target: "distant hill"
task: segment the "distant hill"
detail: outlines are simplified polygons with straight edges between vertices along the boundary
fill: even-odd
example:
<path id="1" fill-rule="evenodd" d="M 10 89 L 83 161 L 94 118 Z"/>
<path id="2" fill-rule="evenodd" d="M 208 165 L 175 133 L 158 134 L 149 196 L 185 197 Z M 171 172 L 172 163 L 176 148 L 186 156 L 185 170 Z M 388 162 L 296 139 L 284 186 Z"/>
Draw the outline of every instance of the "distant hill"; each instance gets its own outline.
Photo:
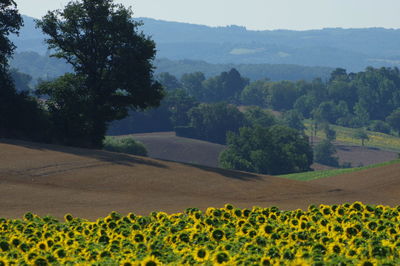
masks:
<path id="1" fill-rule="evenodd" d="M 143 21 L 142 29 L 144 33 L 151 36 L 157 42 L 158 58 L 167 58 L 173 60 L 189 59 L 194 60 L 202 60 L 210 63 L 227 64 L 292 64 L 310 66 L 342 67 L 352 71 L 359 71 L 368 66 L 400 66 L 400 30 L 379 28 L 353 29 L 330 28 L 321 30 L 293 31 L 289 30 L 257 31 L 247 30 L 243 27 L 234 26 L 222 27 L 212 27 L 174 22 L 169 22 L 145 18 L 137 18 Z M 43 42 L 43 37 L 39 30 L 35 28 L 32 18 L 24 16 L 25 25 L 21 32 L 20 37 L 13 39 L 18 47 L 18 51 L 35 51 L 42 54 L 46 54 L 46 48 Z"/>
<path id="2" fill-rule="evenodd" d="M 310 81 L 315 78 L 327 79 L 334 69 L 327 67 L 314 67 L 294 65 L 276 64 L 212 64 L 204 61 L 192 60 L 173 60 L 165 59 L 155 59 L 155 75 L 164 72 L 168 72 L 179 78 L 186 73 L 199 72 L 203 72 L 207 78 L 218 75 L 224 71 L 228 71 L 232 68 L 236 68 L 244 77 L 247 77 L 254 81 L 267 78 L 273 81 L 288 80 L 294 81 L 299 80 L 306 80 Z M 26 51 L 15 54 L 11 62 L 11 66 L 17 69 L 21 72 L 28 74 L 35 80 L 39 79 L 51 79 L 59 76 L 67 72 L 71 72 L 72 68 L 63 61 L 55 58 L 51 58 L 47 55 L 41 55 L 32 51 Z"/>
<path id="3" fill-rule="evenodd" d="M 172 60 L 163 58 L 165 59 L 158 59 L 155 61 L 156 69 L 156 73 L 168 72 L 180 78 L 184 73 L 203 72 L 207 78 L 218 75 L 224 71 L 228 71 L 232 68 L 236 68 L 240 72 L 242 76 L 249 78 L 253 81 L 267 78 L 273 81 L 290 80 L 290 81 L 305 80 L 310 81 L 316 78 L 320 78 L 324 80 L 328 79 L 334 68 L 329 67 L 307 66 L 288 64 L 213 64 L 197 60 Z"/>

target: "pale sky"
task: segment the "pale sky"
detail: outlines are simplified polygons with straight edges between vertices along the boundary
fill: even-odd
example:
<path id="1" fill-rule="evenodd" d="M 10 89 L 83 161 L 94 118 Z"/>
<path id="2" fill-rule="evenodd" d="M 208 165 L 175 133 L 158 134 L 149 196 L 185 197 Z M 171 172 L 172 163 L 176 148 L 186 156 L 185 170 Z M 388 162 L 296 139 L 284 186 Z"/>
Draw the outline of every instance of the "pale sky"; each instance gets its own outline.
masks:
<path id="1" fill-rule="evenodd" d="M 170 21 L 185 22 L 213 26 L 239 25 L 254 30 L 290 29 L 296 30 L 317 29 L 330 27 L 355 28 L 375 27 L 400 28 L 400 0 L 118 0 L 117 2 L 132 7 L 136 17 L 146 17 Z M 45 14 L 47 10 L 61 9 L 69 0 L 16 0 L 21 14 L 39 18 Z"/>

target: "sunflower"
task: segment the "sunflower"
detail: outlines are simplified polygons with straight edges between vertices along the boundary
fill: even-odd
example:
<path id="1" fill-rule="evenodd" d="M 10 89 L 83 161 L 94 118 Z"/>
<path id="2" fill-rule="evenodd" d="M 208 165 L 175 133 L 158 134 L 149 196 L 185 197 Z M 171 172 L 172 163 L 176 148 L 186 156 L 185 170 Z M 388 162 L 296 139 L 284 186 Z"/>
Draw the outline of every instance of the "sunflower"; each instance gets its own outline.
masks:
<path id="1" fill-rule="evenodd" d="M 5 258 L 1 258 L 0 256 L 0 266 L 5 266 L 9 265 L 9 261 Z"/>
<path id="2" fill-rule="evenodd" d="M 230 258 L 228 253 L 223 251 L 222 251 L 215 253 L 213 259 L 213 263 L 215 264 L 219 264 L 228 265 Z"/>
<path id="3" fill-rule="evenodd" d="M 289 264 L 292 266 L 306 266 L 310 265 L 310 261 L 304 258 L 296 258 Z"/>
<path id="4" fill-rule="evenodd" d="M 207 260 L 208 260 L 209 256 L 209 251 L 206 249 L 202 248 L 198 248 L 193 252 L 193 256 L 195 260 L 199 262 L 203 262 Z"/>
<path id="5" fill-rule="evenodd" d="M 141 263 L 142 266 L 153 266 L 162 265 L 162 263 L 155 257 L 151 255 L 152 256 L 148 256 L 143 259 Z"/>
<path id="6" fill-rule="evenodd" d="M 119 264 L 119 265 L 124 266 L 131 266 L 138 265 L 134 263 L 134 258 L 126 258 L 122 260 L 121 260 Z"/>

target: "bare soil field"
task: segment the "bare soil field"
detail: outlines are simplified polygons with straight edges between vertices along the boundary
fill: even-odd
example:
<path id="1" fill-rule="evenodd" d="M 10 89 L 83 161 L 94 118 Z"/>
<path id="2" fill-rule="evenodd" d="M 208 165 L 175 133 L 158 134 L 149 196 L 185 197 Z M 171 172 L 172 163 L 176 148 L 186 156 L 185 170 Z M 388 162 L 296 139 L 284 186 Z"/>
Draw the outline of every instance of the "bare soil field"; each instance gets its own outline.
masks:
<path id="1" fill-rule="evenodd" d="M 143 143 L 146 147 L 151 158 L 175 161 L 217 167 L 218 165 L 218 157 L 220 152 L 225 149 L 225 146 L 209 142 L 189 138 L 177 137 L 174 132 L 155 132 L 157 133 L 134 134 L 130 135 L 135 139 Z M 350 146 L 339 142 L 335 142 L 336 149 L 340 164 L 347 162 L 351 163 L 352 167 L 366 166 L 373 164 L 380 163 L 396 159 L 398 155 L 396 152 L 382 150 L 375 148 L 356 146 Z M 319 170 L 334 169 L 331 167 L 315 163 L 311 166 L 315 170 Z"/>
<path id="2" fill-rule="evenodd" d="M 59 218 L 67 213 L 93 220 L 115 211 L 125 214 L 129 212 L 146 215 L 153 211 L 180 212 L 189 207 L 205 208 L 210 206 L 220 207 L 227 203 L 231 203 L 238 207 L 266 206 L 277 206 L 283 209 L 305 208 L 310 204 L 350 202 L 358 200 L 368 203 L 396 205 L 400 203 L 400 164 L 327 179 L 322 181 L 303 182 L 274 177 L 186 164 L 102 151 L 90 150 L 1 139 L 0 144 L 0 217 L 17 218 L 29 211 L 42 215 L 51 215 Z"/>
<path id="3" fill-rule="evenodd" d="M 214 167 L 218 167 L 218 157 L 221 151 L 225 149 L 224 145 L 194 139 L 179 137 L 175 136 L 175 132 L 157 132 L 155 133 L 135 134 L 131 135 L 134 139 L 143 143 L 148 151 L 148 157 L 166 160 L 204 165 Z"/>

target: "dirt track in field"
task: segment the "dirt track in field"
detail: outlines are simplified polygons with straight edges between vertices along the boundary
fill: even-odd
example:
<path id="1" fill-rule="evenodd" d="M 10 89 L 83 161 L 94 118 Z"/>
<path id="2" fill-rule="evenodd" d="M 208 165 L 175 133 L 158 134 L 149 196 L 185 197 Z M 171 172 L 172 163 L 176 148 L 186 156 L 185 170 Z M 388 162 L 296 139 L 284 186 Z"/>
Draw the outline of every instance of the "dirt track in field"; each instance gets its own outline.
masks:
<path id="1" fill-rule="evenodd" d="M 115 153 L 7 140 L 2 139 L 0 143 L 0 217 L 19 217 L 29 211 L 42 215 L 52 215 L 60 218 L 66 213 L 71 213 L 76 216 L 93 219 L 106 215 L 112 211 L 117 211 L 124 214 L 130 212 L 146 215 L 153 211 L 179 212 L 189 207 L 207 208 L 211 206 L 220 207 L 227 203 L 231 203 L 239 207 L 250 207 L 256 205 L 265 207 L 274 205 L 284 209 L 304 208 L 310 204 L 351 202 L 357 200 L 370 203 L 395 205 L 400 204 L 400 164 L 311 182 L 302 182 L 260 175 L 164 161 Z"/>

